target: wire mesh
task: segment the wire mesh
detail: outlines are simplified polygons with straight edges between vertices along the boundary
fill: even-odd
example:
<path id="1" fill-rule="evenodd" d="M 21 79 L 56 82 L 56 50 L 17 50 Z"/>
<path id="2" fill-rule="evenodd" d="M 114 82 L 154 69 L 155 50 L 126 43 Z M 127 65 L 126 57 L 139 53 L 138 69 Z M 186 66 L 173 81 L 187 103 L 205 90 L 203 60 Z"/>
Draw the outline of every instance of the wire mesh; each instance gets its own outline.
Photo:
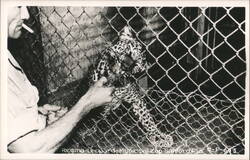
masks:
<path id="1" fill-rule="evenodd" d="M 93 111 L 81 120 L 68 141 L 58 152 L 69 153 L 176 153 L 180 154 L 185 153 L 238 154 L 244 154 L 244 133 L 246 56 L 245 58 L 245 8 L 241 7 L 38 7 L 41 26 L 41 33 L 44 52 L 44 62 L 47 72 L 47 88 L 50 102 L 68 107 L 72 106 L 87 89 L 85 78 L 90 65 L 96 62 L 96 58 L 105 48 L 107 44 L 111 44 L 116 41 L 121 30 L 127 25 L 131 27 L 137 38 L 144 47 L 144 52 L 147 56 L 147 60 L 150 64 L 149 69 L 136 80 L 142 87 L 144 95 L 143 99 L 147 102 L 147 106 L 159 130 L 172 136 L 174 143 L 171 148 L 157 148 L 149 140 L 146 130 L 138 121 L 130 106 L 122 105 L 105 117 L 101 117 Z"/>

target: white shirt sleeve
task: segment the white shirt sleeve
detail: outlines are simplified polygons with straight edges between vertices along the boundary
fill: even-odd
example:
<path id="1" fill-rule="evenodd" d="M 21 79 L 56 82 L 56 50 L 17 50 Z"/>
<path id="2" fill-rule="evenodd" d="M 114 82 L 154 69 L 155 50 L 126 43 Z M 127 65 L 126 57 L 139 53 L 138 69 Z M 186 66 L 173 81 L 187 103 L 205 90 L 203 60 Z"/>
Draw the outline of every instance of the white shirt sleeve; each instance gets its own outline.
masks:
<path id="1" fill-rule="evenodd" d="M 38 108 L 37 104 L 39 97 L 37 88 L 30 83 L 25 74 L 15 68 L 16 66 L 20 67 L 13 57 L 9 54 L 9 59 L 11 62 L 8 66 L 8 83 L 7 98 L 8 116 L 7 122 L 8 144 L 29 133 L 33 131 L 36 131 L 44 128 L 46 124 L 45 119 L 41 119 L 38 113 Z"/>

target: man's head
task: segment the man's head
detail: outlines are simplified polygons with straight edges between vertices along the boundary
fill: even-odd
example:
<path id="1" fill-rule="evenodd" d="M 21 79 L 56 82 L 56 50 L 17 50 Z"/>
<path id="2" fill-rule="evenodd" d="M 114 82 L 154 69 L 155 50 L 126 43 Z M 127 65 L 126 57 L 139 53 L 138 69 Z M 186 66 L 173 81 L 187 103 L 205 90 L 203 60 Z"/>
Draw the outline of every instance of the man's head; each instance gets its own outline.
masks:
<path id="1" fill-rule="evenodd" d="M 29 18 L 29 14 L 27 8 L 24 6 L 17 6 L 15 7 L 10 7 L 8 11 L 8 36 L 9 38 L 13 38 L 15 39 L 19 38 L 21 34 L 21 30 L 23 22 L 24 19 L 28 19 Z"/>

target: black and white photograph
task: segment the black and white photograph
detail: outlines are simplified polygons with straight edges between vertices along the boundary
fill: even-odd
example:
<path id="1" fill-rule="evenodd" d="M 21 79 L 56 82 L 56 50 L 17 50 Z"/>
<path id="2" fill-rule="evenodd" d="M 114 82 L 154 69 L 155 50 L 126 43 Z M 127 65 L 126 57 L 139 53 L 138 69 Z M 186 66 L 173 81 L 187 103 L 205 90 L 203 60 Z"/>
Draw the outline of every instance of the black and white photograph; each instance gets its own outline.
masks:
<path id="1" fill-rule="evenodd" d="M 199 3 L 195 1 L 191 3 L 182 3 L 173 1 L 161 3 L 154 1 L 139 3 L 141 1 L 114 3 L 107 3 L 100 1 L 94 4 L 88 1 L 57 3 L 11 3 L 3 2 L 5 14 L 1 14 L 1 46 L 1 101 L 1 115 L 4 115 L 1 120 L 1 139 L 5 139 L 1 146 L 5 147 L 3 158 L 21 153 L 30 153 L 72 156 L 89 155 L 141 155 L 174 156 L 212 156 L 226 156 L 237 159 L 249 159 L 249 36 L 249 2 L 243 0 L 236 3 Z"/>

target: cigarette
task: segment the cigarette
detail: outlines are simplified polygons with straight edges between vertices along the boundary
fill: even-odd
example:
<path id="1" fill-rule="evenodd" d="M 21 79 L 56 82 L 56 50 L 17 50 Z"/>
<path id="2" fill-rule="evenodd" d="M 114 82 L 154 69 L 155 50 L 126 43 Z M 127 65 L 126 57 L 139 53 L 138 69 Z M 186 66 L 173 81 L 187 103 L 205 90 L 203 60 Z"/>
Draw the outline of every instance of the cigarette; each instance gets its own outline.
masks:
<path id="1" fill-rule="evenodd" d="M 28 31 L 28 32 L 33 33 L 35 32 L 29 27 L 25 24 L 23 22 L 22 27 Z"/>

